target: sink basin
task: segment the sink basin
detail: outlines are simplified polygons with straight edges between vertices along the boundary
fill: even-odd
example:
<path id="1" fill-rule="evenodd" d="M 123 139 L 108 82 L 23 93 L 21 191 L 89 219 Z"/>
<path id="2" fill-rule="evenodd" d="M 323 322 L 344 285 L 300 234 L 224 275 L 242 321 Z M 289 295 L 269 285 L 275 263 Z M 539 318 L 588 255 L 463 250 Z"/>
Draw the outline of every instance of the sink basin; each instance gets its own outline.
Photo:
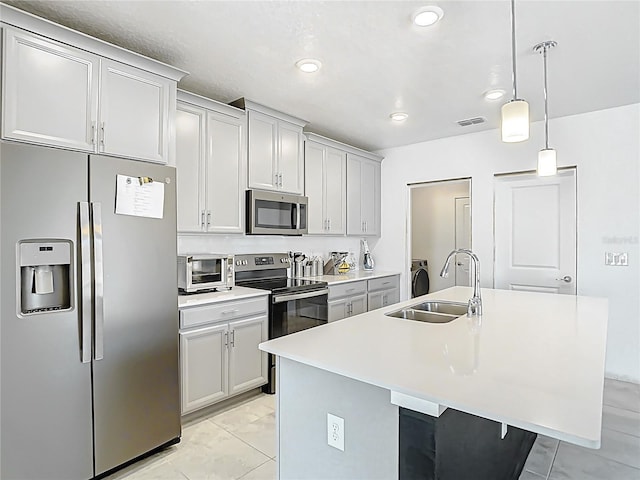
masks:
<path id="1" fill-rule="evenodd" d="M 446 301 L 428 301 L 410 306 L 411 309 L 444 314 L 453 315 L 457 317 L 466 314 L 468 306 L 466 303 L 462 303 Z"/>
<path id="2" fill-rule="evenodd" d="M 442 301 L 426 301 L 395 311 L 386 313 L 387 316 L 412 320 L 430 323 L 447 323 L 467 313 L 467 304 L 454 302 Z"/>

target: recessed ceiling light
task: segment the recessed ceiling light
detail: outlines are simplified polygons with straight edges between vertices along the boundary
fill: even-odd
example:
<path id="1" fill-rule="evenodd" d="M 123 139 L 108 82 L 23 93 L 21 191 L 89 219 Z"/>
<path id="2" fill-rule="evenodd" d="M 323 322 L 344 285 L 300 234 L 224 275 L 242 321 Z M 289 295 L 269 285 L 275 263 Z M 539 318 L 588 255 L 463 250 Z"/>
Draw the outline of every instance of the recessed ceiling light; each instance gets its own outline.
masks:
<path id="1" fill-rule="evenodd" d="M 428 6 L 420 8 L 414 15 L 413 20 L 414 24 L 421 27 L 425 27 L 430 26 L 436 23 L 443 17 L 444 13 L 442 9 L 436 6 Z"/>
<path id="2" fill-rule="evenodd" d="M 501 98 L 505 95 L 505 91 L 501 89 L 492 89 L 494 90 L 489 90 L 484 93 L 484 98 L 491 101 L 500 99 Z"/>
<path id="3" fill-rule="evenodd" d="M 306 73 L 313 73 L 319 70 L 321 66 L 321 62 L 317 60 L 313 59 L 302 59 L 296 62 L 296 66 L 302 71 Z"/>
<path id="4" fill-rule="evenodd" d="M 404 121 L 408 118 L 408 114 L 403 112 L 396 112 L 391 114 L 390 113 L 390 117 L 393 121 L 400 122 Z"/>

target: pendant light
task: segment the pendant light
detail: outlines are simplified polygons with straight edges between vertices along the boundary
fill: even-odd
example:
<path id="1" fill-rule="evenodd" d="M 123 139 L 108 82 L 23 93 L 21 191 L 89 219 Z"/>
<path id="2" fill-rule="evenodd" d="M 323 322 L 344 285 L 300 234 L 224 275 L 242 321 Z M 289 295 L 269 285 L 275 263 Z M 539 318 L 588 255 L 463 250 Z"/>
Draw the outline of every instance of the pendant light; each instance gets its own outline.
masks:
<path id="1" fill-rule="evenodd" d="M 515 19 L 515 0 L 511 0 L 511 24 L 512 46 L 512 61 L 513 99 L 502 106 L 501 112 L 502 124 L 501 122 L 502 141 L 510 143 L 523 141 L 529 139 L 529 104 L 524 100 L 518 99 L 517 94 L 516 61 Z"/>
<path id="2" fill-rule="evenodd" d="M 539 151 L 537 167 L 537 174 L 540 176 L 549 176 L 556 175 L 557 171 L 557 167 L 556 150 L 549 148 L 548 113 L 548 98 L 547 75 L 547 51 L 557 45 L 557 42 L 551 40 L 543 42 L 534 46 L 534 52 L 542 53 L 543 57 L 544 85 L 544 116 L 545 138 L 545 148 Z"/>

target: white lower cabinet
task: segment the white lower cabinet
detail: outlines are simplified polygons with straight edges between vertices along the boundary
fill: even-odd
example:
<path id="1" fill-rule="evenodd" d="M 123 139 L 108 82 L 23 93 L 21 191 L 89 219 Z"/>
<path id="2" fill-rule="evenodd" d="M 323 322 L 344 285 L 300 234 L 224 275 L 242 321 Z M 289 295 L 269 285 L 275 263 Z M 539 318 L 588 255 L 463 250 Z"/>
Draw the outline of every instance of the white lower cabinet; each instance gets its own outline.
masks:
<path id="1" fill-rule="evenodd" d="M 181 401 L 183 414 L 208 406 L 226 398 L 265 384 L 267 380 L 267 354 L 257 349 L 260 343 L 267 340 L 268 332 L 268 313 L 267 296 L 246 301 L 220 302 L 207 306 L 193 308 L 181 311 L 180 350 L 181 374 Z"/>
<path id="2" fill-rule="evenodd" d="M 368 280 L 368 309 L 369 311 L 384 307 L 399 302 L 399 276 L 395 275 Z"/>
<path id="3" fill-rule="evenodd" d="M 366 280 L 333 285 L 329 285 L 328 306 L 328 321 L 331 322 L 362 313 L 367 312 L 367 285 Z"/>

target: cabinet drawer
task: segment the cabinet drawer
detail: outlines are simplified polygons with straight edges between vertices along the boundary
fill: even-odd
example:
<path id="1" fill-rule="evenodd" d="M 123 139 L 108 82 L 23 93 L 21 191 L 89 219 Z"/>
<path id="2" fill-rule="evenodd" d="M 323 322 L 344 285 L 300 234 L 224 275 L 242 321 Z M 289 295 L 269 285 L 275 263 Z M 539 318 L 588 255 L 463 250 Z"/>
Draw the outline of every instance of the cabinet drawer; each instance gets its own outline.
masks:
<path id="1" fill-rule="evenodd" d="M 390 276 L 372 279 L 368 280 L 368 292 L 390 289 L 395 288 L 399 288 L 399 280 L 397 275 L 393 275 L 395 276 Z"/>
<path id="2" fill-rule="evenodd" d="M 351 297 L 357 295 L 365 294 L 367 291 L 367 286 L 366 281 L 357 281 L 353 282 L 348 282 L 343 284 L 333 285 L 329 286 L 329 294 L 328 298 L 331 300 L 332 299 L 343 297 Z"/>
<path id="3" fill-rule="evenodd" d="M 267 313 L 268 309 L 267 296 L 257 298 L 217 303 L 206 306 L 187 309 L 180 311 L 180 328 L 187 328 L 208 323 L 214 323 L 224 321 L 229 321 L 238 318 Z"/>

